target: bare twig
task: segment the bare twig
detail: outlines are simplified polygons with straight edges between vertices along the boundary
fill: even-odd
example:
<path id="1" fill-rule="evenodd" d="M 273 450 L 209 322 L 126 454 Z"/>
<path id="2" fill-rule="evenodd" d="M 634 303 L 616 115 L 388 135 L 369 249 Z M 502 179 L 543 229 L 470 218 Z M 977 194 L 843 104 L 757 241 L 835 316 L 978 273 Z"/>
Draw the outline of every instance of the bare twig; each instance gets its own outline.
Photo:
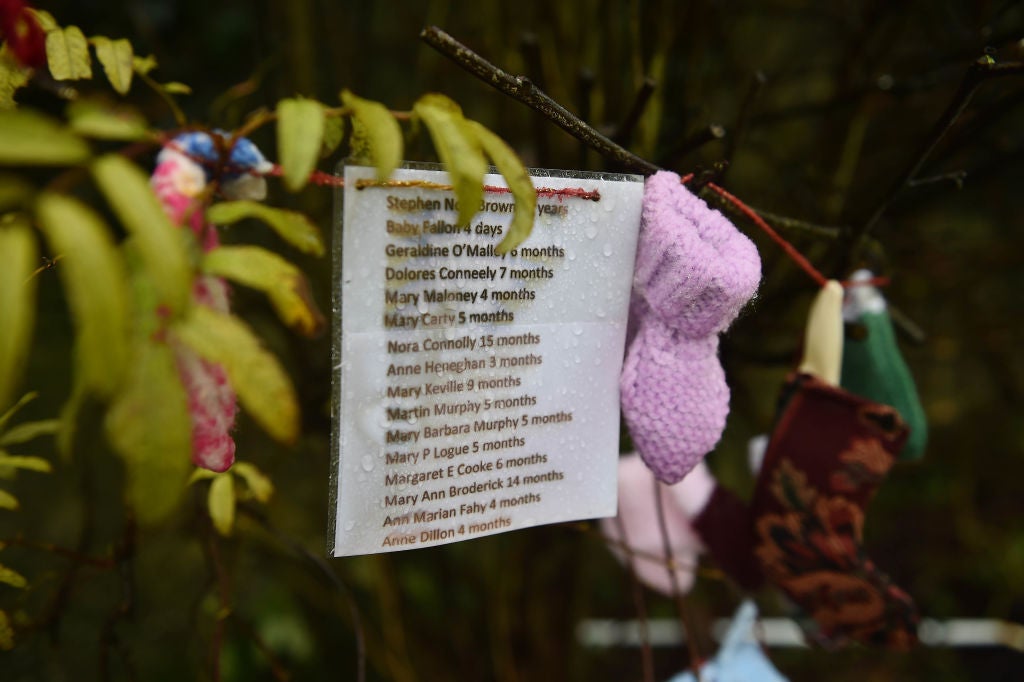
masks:
<path id="1" fill-rule="evenodd" d="M 593 72 L 589 69 L 585 67 L 580 69 L 577 79 L 577 94 L 578 102 L 577 107 L 580 113 L 579 118 L 584 121 L 590 120 L 591 114 L 591 97 L 595 83 L 595 78 Z M 580 147 L 580 168 L 587 168 L 587 159 L 589 147 L 586 143 L 581 142 Z"/>
<path id="2" fill-rule="evenodd" d="M 421 31 L 421 38 L 428 44 L 486 83 L 539 112 L 574 137 L 625 169 L 646 175 L 650 175 L 660 170 L 658 166 L 632 153 L 600 133 L 535 86 L 530 80 L 522 76 L 514 76 L 493 65 L 436 26 L 430 26 Z"/>
<path id="3" fill-rule="evenodd" d="M 620 515 L 616 515 L 615 521 L 621 540 L 620 547 L 626 555 L 626 563 L 630 579 L 634 604 L 637 613 L 638 627 L 641 645 L 641 662 L 645 682 L 654 682 L 654 673 L 653 656 L 647 624 L 648 616 L 643 596 L 643 590 L 636 571 L 636 553 L 629 542 L 624 524 Z"/>
<path id="4" fill-rule="evenodd" d="M 729 162 L 733 160 L 740 141 L 744 135 L 749 124 L 755 103 L 766 82 L 767 78 L 762 71 L 758 70 L 753 75 L 739 110 L 732 134 L 727 140 L 725 157 Z"/>
<path id="5" fill-rule="evenodd" d="M 693 152 L 710 142 L 724 138 L 726 134 L 726 130 L 721 124 L 713 123 L 681 139 L 673 145 L 662 155 L 656 160 L 659 165 L 671 166 L 688 154 Z"/>
<path id="6" fill-rule="evenodd" d="M 301 544 L 280 530 L 269 521 L 263 511 L 248 504 L 240 504 L 238 508 L 239 512 L 251 518 L 279 542 L 305 561 L 327 580 L 336 592 L 343 597 L 349 610 L 356 642 L 357 660 L 356 682 L 364 682 L 366 675 L 366 646 L 361 614 L 358 607 L 349 591 L 325 559 L 311 552 Z"/>
<path id="7" fill-rule="evenodd" d="M 701 658 L 696 641 L 696 631 L 689 619 L 683 593 L 678 582 L 677 565 L 668 532 L 662 499 L 662 483 L 655 478 L 654 483 L 654 500 L 659 529 L 662 541 L 665 559 L 667 563 L 672 595 L 677 608 L 681 626 L 685 634 L 688 645 L 690 658 L 689 664 L 696 670 L 700 668 Z"/>
<path id="8" fill-rule="evenodd" d="M 842 251 L 845 255 L 842 267 L 845 271 L 853 257 L 876 226 L 879 220 L 900 193 L 917 175 L 934 150 L 953 126 L 966 108 L 977 89 L 987 80 L 997 77 L 1024 73 L 1024 62 L 996 63 L 987 55 L 975 61 L 967 70 L 951 100 L 942 114 L 934 124 L 908 165 L 893 182 L 861 226 L 852 232 L 848 240 L 841 240 Z"/>
<path id="9" fill-rule="evenodd" d="M 647 77 L 643 81 L 634 98 L 632 106 L 612 137 L 615 142 L 624 146 L 629 144 L 636 126 L 644 112 L 657 85 L 654 79 Z"/>

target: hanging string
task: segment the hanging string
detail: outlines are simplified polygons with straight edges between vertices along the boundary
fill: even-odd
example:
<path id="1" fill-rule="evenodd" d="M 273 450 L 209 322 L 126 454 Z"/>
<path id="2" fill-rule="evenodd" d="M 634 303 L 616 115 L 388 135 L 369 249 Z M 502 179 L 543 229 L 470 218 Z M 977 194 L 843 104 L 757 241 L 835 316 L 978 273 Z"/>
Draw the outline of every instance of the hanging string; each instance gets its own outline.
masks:
<path id="1" fill-rule="evenodd" d="M 724 199 L 761 229 L 799 267 L 819 286 L 825 286 L 828 280 L 800 251 L 784 238 L 751 208 L 738 198 L 714 182 L 707 182 L 706 187 Z M 205 167 L 211 167 L 227 174 L 242 173 L 279 177 L 284 173 L 278 164 L 273 164 L 270 170 L 263 172 L 250 168 L 240 168 L 228 162 L 215 163 L 206 158 L 190 153 L 170 139 L 163 143 Z M 369 179 L 356 180 L 356 190 L 374 187 L 411 187 L 449 191 L 454 189 L 453 185 L 420 180 L 391 180 L 381 181 Z M 538 187 L 534 189 L 538 197 L 568 197 L 594 201 L 601 201 L 600 191 L 580 188 L 560 188 Z M 346 182 L 342 177 L 314 169 L 309 176 L 308 181 L 319 186 L 344 187 Z M 868 285 L 885 286 L 891 282 L 888 277 L 881 276 L 865 280 L 844 280 L 839 283 L 845 288 Z M 488 193 L 499 194 L 512 193 L 509 187 L 484 185 L 483 190 Z M 688 173 L 680 177 L 680 183 L 686 184 L 694 178 L 694 173 Z"/>

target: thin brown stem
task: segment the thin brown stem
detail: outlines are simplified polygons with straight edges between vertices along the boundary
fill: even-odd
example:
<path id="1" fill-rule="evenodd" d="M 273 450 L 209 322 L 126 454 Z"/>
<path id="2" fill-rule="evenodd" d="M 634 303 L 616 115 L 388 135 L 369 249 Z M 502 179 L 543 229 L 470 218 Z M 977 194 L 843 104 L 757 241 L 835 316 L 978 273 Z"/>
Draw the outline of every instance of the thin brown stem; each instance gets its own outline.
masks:
<path id="1" fill-rule="evenodd" d="M 498 90 L 539 112 L 571 135 L 621 167 L 633 172 L 649 175 L 660 170 L 658 166 L 634 154 L 608 138 L 567 110 L 523 76 L 514 76 L 495 66 L 436 26 L 429 26 L 421 32 L 420 37 L 429 45 L 451 59 L 464 69 Z"/>
<path id="2" fill-rule="evenodd" d="M 654 79 L 647 77 L 643 81 L 635 96 L 629 111 L 614 133 L 612 139 L 617 143 L 623 145 L 629 145 L 634 131 L 652 96 L 657 85 Z"/>
<path id="3" fill-rule="evenodd" d="M 875 228 L 881 218 L 898 196 L 918 174 L 935 149 L 954 125 L 967 107 L 978 88 L 990 78 L 1024 73 L 1024 62 L 996 63 L 989 56 L 978 58 L 967 70 L 958 87 L 946 108 L 934 124 L 907 166 L 895 179 L 863 223 L 851 233 L 848 239 L 841 240 L 841 253 L 845 254 L 841 264 L 843 270 L 847 269 L 851 261 Z"/>
<path id="4" fill-rule="evenodd" d="M 641 583 L 638 578 L 635 563 L 636 553 L 629 542 L 624 523 L 620 516 L 616 515 L 615 521 L 621 540 L 620 546 L 626 556 L 626 563 L 630 579 L 632 595 L 637 616 L 641 650 L 641 661 L 644 682 L 654 682 L 654 675 L 653 652 L 650 642 L 648 627 L 648 616 Z"/>
<path id="5" fill-rule="evenodd" d="M 702 659 L 696 643 L 696 631 L 689 619 L 683 593 L 678 582 L 677 567 L 667 527 L 662 498 L 662 486 L 660 481 L 654 479 L 654 499 L 657 515 L 659 530 L 661 535 L 665 559 L 668 567 L 672 596 L 676 606 L 681 626 L 688 645 L 690 659 L 689 664 L 697 670 Z"/>

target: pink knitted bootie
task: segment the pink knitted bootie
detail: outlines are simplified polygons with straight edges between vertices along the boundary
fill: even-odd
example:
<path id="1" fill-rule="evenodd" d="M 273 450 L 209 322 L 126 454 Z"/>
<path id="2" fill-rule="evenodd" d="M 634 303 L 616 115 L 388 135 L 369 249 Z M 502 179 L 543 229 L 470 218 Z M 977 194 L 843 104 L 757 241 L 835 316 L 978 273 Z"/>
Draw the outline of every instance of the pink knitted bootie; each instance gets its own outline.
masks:
<path id="1" fill-rule="evenodd" d="M 724 217 L 681 184 L 677 174 L 662 171 L 647 179 L 635 271 L 630 326 L 631 339 L 620 380 L 622 405 L 629 430 L 640 455 L 659 480 L 670 484 L 679 481 L 716 445 L 721 436 L 728 412 L 729 390 L 718 357 L 718 334 L 725 331 L 756 291 L 762 273 L 756 246 Z"/>

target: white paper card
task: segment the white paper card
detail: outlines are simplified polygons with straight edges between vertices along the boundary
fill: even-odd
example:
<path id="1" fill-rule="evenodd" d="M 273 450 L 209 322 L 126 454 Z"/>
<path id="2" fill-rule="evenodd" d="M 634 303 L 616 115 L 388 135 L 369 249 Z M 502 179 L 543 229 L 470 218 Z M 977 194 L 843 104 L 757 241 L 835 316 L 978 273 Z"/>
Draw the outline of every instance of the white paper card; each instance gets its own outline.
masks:
<path id="1" fill-rule="evenodd" d="M 512 195 L 492 189 L 505 186 L 501 175 L 486 175 L 484 205 L 466 227 L 458 227 L 454 192 L 414 183 L 448 184 L 448 174 L 437 169 L 399 168 L 390 185 L 356 188 L 357 181 L 375 177 L 371 168 L 346 166 L 342 206 L 340 338 L 334 339 L 341 372 L 336 379 L 336 506 L 334 556 L 344 556 L 425 547 L 544 524 L 615 515 L 619 433 L 619 382 L 643 189 L 642 177 L 533 171 L 533 183 L 539 189 L 537 215 L 532 234 L 515 252 L 502 258 L 493 251 L 512 220 Z M 576 196 L 575 190 L 598 193 L 596 200 Z"/>

